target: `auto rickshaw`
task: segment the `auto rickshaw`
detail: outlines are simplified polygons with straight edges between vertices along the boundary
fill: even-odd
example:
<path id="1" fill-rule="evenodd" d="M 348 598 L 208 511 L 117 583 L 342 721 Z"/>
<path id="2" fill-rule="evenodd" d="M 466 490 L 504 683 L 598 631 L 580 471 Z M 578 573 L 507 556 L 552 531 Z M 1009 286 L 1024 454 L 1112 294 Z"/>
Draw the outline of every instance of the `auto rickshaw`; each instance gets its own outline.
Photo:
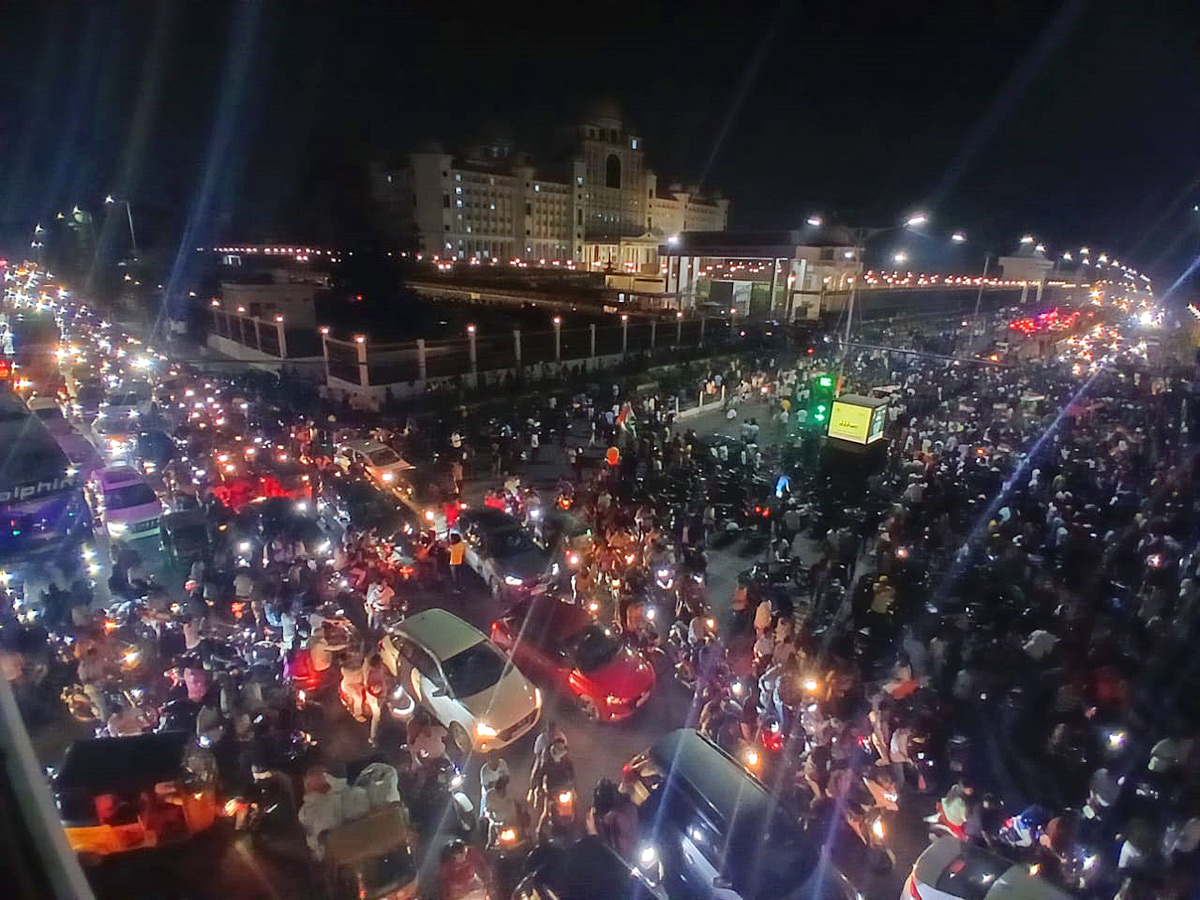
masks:
<path id="1" fill-rule="evenodd" d="M 71 744 L 51 783 L 68 841 L 75 851 L 84 855 L 105 855 L 181 842 L 212 827 L 218 813 L 216 763 L 211 753 L 200 748 L 188 732 L 166 732 L 123 737 L 82 740 Z"/>
<path id="2" fill-rule="evenodd" d="M 324 837 L 324 863 L 328 894 L 334 900 L 410 900 L 417 896 L 417 870 L 413 850 L 414 837 L 403 804 L 393 803 L 375 810 L 326 833 Z"/>
<path id="3" fill-rule="evenodd" d="M 168 513 L 160 519 L 161 542 L 164 550 L 173 561 L 189 561 L 207 558 L 210 547 L 210 539 L 208 519 L 203 511 L 197 508 Z"/>

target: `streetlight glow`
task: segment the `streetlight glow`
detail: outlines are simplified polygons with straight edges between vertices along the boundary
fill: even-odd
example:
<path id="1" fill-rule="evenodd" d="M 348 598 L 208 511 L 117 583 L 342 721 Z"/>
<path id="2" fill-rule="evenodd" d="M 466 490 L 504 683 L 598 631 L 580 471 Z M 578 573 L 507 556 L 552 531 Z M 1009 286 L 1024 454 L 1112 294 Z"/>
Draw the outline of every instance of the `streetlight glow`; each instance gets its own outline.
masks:
<path id="1" fill-rule="evenodd" d="M 1062 253 L 1062 259 L 1066 261 L 1071 261 L 1073 258 L 1071 253 L 1069 251 Z"/>
<path id="2" fill-rule="evenodd" d="M 806 220 L 807 224 L 812 227 L 820 227 L 823 221 L 821 217 L 816 215 L 811 215 Z"/>
<path id="3" fill-rule="evenodd" d="M 951 241 L 955 243 L 962 243 L 966 242 L 967 238 L 964 232 L 959 231 L 951 234 Z"/>
<path id="4" fill-rule="evenodd" d="M 1031 235 L 1027 234 L 1020 238 L 1020 244 L 1030 244 L 1034 243 L 1035 238 Z"/>
<path id="5" fill-rule="evenodd" d="M 928 214 L 923 213 L 915 213 L 906 220 L 905 225 L 907 227 L 918 227 L 926 224 L 929 220 Z"/>
<path id="6" fill-rule="evenodd" d="M 107 194 L 104 202 L 107 205 L 111 205 L 115 203 L 115 200 L 112 194 Z"/>
<path id="7" fill-rule="evenodd" d="M 893 261 L 897 263 L 903 263 L 907 261 L 908 257 L 907 253 L 902 251 L 894 254 Z"/>

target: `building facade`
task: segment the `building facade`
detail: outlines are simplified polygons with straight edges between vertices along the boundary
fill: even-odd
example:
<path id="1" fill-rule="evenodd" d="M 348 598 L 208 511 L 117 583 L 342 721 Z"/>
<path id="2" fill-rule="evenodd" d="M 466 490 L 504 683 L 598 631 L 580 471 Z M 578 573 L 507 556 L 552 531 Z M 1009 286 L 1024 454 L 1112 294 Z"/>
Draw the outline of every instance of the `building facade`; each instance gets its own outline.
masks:
<path id="1" fill-rule="evenodd" d="M 723 230 L 727 224 L 728 200 L 674 188 L 665 196 L 658 195 L 656 174 L 647 167 L 642 138 L 626 128 L 619 111 L 612 103 L 601 103 L 592 108 L 571 131 L 569 152 L 555 165 L 539 166 L 501 141 L 456 155 L 436 146 L 410 153 L 406 164 L 396 168 L 378 167 L 373 172 L 373 190 L 395 237 L 414 240 L 422 252 L 431 256 L 484 262 L 517 260 L 590 266 L 594 245 L 613 246 L 649 233 L 663 239 L 684 229 Z M 658 266 L 656 259 L 638 261 L 638 266 Z M 607 264 L 615 254 L 605 254 Z"/>
<path id="2" fill-rule="evenodd" d="M 833 295 L 846 293 L 863 270 L 862 250 L 849 229 L 828 227 L 813 231 L 800 231 L 740 233 L 685 231 L 659 248 L 664 282 L 664 300 L 680 309 L 705 309 L 718 314 L 725 312 L 743 315 L 776 315 L 789 321 L 796 318 L 815 318 Z"/>

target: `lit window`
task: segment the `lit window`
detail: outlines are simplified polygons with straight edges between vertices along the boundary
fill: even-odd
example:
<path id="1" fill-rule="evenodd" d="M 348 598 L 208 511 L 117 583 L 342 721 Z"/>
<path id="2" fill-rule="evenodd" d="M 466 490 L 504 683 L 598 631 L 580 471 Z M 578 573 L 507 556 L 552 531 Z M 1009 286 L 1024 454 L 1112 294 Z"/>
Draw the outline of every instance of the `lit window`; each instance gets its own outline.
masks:
<path id="1" fill-rule="evenodd" d="M 639 150 L 639 141 L 636 137 L 631 139 L 631 149 L 635 150 Z"/>
<path id="2" fill-rule="evenodd" d="M 389 184 L 393 182 L 393 175 L 389 173 L 386 177 L 386 180 Z"/>
<path id="3" fill-rule="evenodd" d="M 455 173 L 455 177 L 454 175 L 456 181 L 461 181 L 462 177 L 461 173 Z"/>
<path id="4" fill-rule="evenodd" d="M 540 192 L 540 185 L 535 183 L 534 188 L 535 192 Z"/>
<path id="5" fill-rule="evenodd" d="M 461 186 L 457 186 L 455 189 L 456 194 L 462 195 L 461 194 L 463 193 L 462 188 Z"/>

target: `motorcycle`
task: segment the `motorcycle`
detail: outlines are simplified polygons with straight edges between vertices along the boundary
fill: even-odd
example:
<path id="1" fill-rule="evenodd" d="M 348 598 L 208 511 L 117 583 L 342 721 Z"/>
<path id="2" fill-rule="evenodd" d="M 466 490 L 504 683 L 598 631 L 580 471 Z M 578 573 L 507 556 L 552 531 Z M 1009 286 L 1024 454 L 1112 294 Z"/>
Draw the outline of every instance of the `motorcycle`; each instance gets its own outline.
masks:
<path id="1" fill-rule="evenodd" d="M 539 836 L 541 840 L 570 846 L 580 835 L 579 820 L 577 813 L 577 792 L 573 784 L 561 785 L 551 791 L 546 801 L 546 811 L 542 821 Z"/>

